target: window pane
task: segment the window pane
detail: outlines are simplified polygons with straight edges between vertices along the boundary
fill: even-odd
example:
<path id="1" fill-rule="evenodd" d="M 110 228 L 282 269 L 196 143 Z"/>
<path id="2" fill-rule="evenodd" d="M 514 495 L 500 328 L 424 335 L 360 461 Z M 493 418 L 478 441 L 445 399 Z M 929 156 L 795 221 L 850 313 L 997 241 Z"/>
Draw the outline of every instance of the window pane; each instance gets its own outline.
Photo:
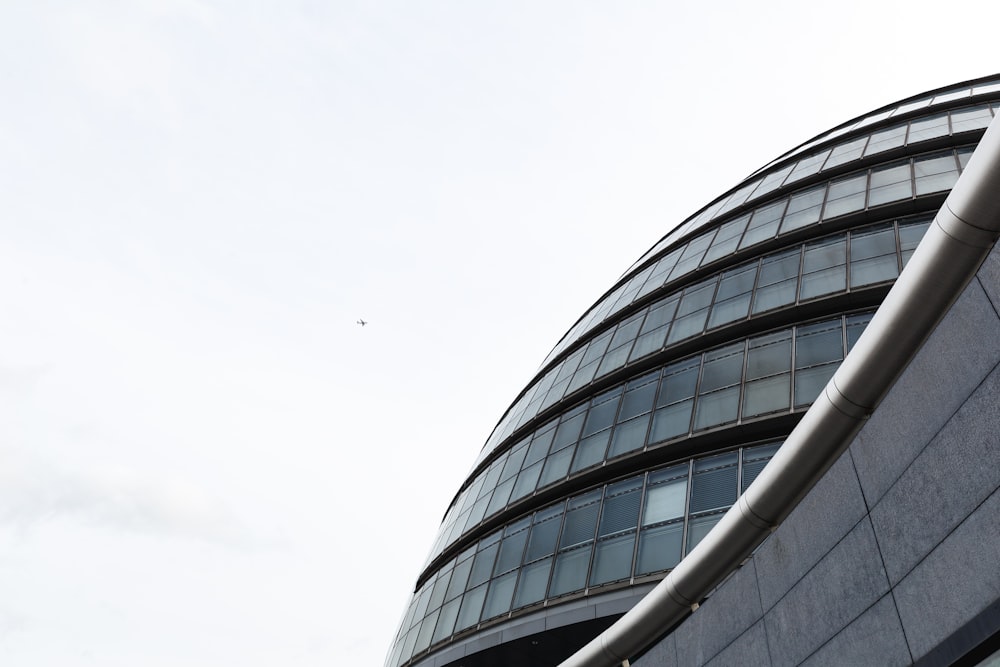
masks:
<path id="1" fill-rule="evenodd" d="M 510 610 L 515 585 L 517 576 L 517 572 L 512 572 L 492 581 L 490 584 L 482 617 L 485 620 L 505 613 Z"/>
<path id="2" fill-rule="evenodd" d="M 795 406 L 799 407 L 812 404 L 833 375 L 839 364 L 828 364 L 795 372 Z"/>
<path id="3" fill-rule="evenodd" d="M 781 234 L 818 222 L 826 188 L 824 184 L 803 192 L 797 193 L 791 197 L 780 230 Z"/>
<path id="4" fill-rule="evenodd" d="M 611 433 L 608 429 L 599 433 L 584 439 L 578 445 L 570 472 L 574 473 L 599 463 L 604 460 L 608 442 Z"/>
<path id="5" fill-rule="evenodd" d="M 803 256 L 803 275 L 800 287 L 800 298 L 804 300 L 832 292 L 843 291 L 846 287 L 846 238 L 841 235 L 809 244 L 805 248 Z"/>
<path id="6" fill-rule="evenodd" d="M 716 514 L 708 516 L 693 518 L 689 521 L 689 526 L 688 543 L 686 553 L 690 553 L 697 545 L 721 519 L 724 514 Z"/>
<path id="7" fill-rule="evenodd" d="M 744 345 L 742 342 L 712 351 L 706 354 L 701 386 L 700 390 L 702 394 L 724 387 L 739 383 L 742 373 Z"/>
<path id="8" fill-rule="evenodd" d="M 747 366 L 747 379 L 755 379 L 789 371 L 791 362 L 791 334 L 788 330 L 752 339 L 749 344 L 749 350 Z"/>
<path id="9" fill-rule="evenodd" d="M 840 361 L 843 357 L 841 323 L 838 319 L 811 325 L 798 327 L 796 335 L 795 366 L 798 369 L 832 361 Z"/>
<path id="10" fill-rule="evenodd" d="M 594 586 L 618 580 L 630 578 L 632 566 L 632 559 L 635 540 L 635 532 L 614 538 L 598 542 L 595 549 L 593 570 L 591 574 L 590 585 Z"/>
<path id="11" fill-rule="evenodd" d="M 871 177 L 871 187 L 868 205 L 870 207 L 893 201 L 912 197 L 912 190 L 910 168 L 909 162 L 896 166 L 873 170 Z"/>
<path id="12" fill-rule="evenodd" d="M 831 183 L 823 215 L 824 219 L 828 219 L 854 211 L 861 210 L 865 207 L 865 193 L 867 181 L 867 176 L 863 174 Z"/>
<path id="13" fill-rule="evenodd" d="M 567 475 L 572 458 L 574 454 L 575 448 L 571 447 L 567 447 L 548 457 L 543 468 L 541 476 L 539 480 L 537 488 L 541 488 L 563 478 Z"/>
<path id="14" fill-rule="evenodd" d="M 951 189 L 957 180 L 958 172 L 956 160 L 951 153 L 935 157 L 915 160 L 914 167 L 916 194 L 919 195 Z"/>
<path id="15" fill-rule="evenodd" d="M 692 398 L 655 411 L 653 418 L 653 423 L 649 439 L 650 444 L 688 433 L 690 428 L 691 413 L 694 402 Z"/>
<path id="16" fill-rule="evenodd" d="M 895 233 L 891 225 L 867 231 L 852 233 L 851 238 L 851 286 L 855 287 L 882 282 L 896 278 L 898 274 Z"/>
<path id="17" fill-rule="evenodd" d="M 941 136 L 946 136 L 949 132 L 948 119 L 948 113 L 943 113 L 932 117 L 913 121 L 910 125 L 909 135 L 907 140 L 908 144 L 912 144 L 929 139 Z"/>
<path id="18" fill-rule="evenodd" d="M 619 422 L 625 421 L 635 416 L 649 412 L 653 406 L 653 400 L 657 386 L 658 372 L 637 381 L 632 381 L 625 394 L 618 418 Z"/>
<path id="19" fill-rule="evenodd" d="M 660 407 L 694 396 L 697 381 L 701 362 L 701 355 L 678 362 L 666 368 L 663 379 L 660 384 L 659 394 L 656 405 Z"/>
<path id="20" fill-rule="evenodd" d="M 591 550 L 588 546 L 570 551 L 560 553 L 556 558 L 549 594 L 552 597 L 583 589 L 585 587 Z"/>
<path id="21" fill-rule="evenodd" d="M 432 639 L 432 643 L 436 643 L 441 640 L 451 635 L 459 610 L 461 602 L 461 597 L 445 604 L 441 611 Z"/>
<path id="22" fill-rule="evenodd" d="M 561 506 L 540 513 L 536 517 L 536 523 L 532 526 L 524 561 L 530 562 L 554 553 L 561 524 L 562 514 Z"/>
<path id="23" fill-rule="evenodd" d="M 787 200 L 781 200 L 780 202 L 755 210 L 748 227 L 739 245 L 741 249 L 774 237 L 778 231 L 778 226 L 787 204 Z"/>
<path id="24" fill-rule="evenodd" d="M 747 214 L 720 227 L 712 245 L 706 253 L 702 261 L 702 265 L 728 255 L 735 251 L 738 243 L 749 220 L 750 216 Z"/>
<path id="25" fill-rule="evenodd" d="M 636 571 L 637 575 L 650 573 L 673 568 L 680 561 L 683 532 L 683 523 L 680 522 L 643 530 L 640 536 Z"/>
<path id="26" fill-rule="evenodd" d="M 828 169 L 836 166 L 860 158 L 869 137 L 863 137 L 837 146 L 832 149 L 830 157 L 827 160 L 823 168 Z"/>
<path id="27" fill-rule="evenodd" d="M 897 147 L 902 146 L 905 138 L 907 128 L 907 124 L 904 124 L 873 133 L 865 152 L 865 156 Z"/>
<path id="28" fill-rule="evenodd" d="M 739 398 L 739 386 L 705 395 L 701 395 L 698 400 L 694 428 L 698 430 L 736 420 L 737 415 L 737 409 Z"/>
<path id="29" fill-rule="evenodd" d="M 520 576 L 514 601 L 514 608 L 519 608 L 540 601 L 544 599 L 550 571 L 552 559 L 547 557 L 546 559 L 526 566 L 520 570 Z"/>
<path id="30" fill-rule="evenodd" d="M 463 599 L 455 629 L 458 631 L 462 630 L 478 623 L 483 604 L 487 590 L 487 586 L 485 584 L 466 593 Z"/>
<path id="31" fill-rule="evenodd" d="M 616 426 L 612 438 L 611 448 L 608 457 L 610 458 L 628 452 L 640 449 L 645 445 L 647 432 L 650 419 L 648 414 Z"/>
<path id="32" fill-rule="evenodd" d="M 689 513 L 693 513 L 723 508 L 729 506 L 736 501 L 737 493 L 737 477 L 738 473 L 736 452 L 695 461 L 692 482 L 691 502 Z"/>
<path id="33" fill-rule="evenodd" d="M 976 108 L 955 111 L 951 112 L 952 130 L 953 134 L 986 128 L 993 119 L 988 106 L 984 105 Z"/>
<path id="34" fill-rule="evenodd" d="M 685 503 L 687 491 L 687 485 L 686 466 L 684 466 L 684 476 L 655 486 L 651 484 L 647 490 L 642 525 L 646 526 L 682 517 L 685 511 Z"/>
<path id="35" fill-rule="evenodd" d="M 750 417 L 780 410 L 785 410 L 789 409 L 790 393 L 790 373 L 782 374 L 750 382 L 746 385 L 743 409 L 743 417 Z"/>

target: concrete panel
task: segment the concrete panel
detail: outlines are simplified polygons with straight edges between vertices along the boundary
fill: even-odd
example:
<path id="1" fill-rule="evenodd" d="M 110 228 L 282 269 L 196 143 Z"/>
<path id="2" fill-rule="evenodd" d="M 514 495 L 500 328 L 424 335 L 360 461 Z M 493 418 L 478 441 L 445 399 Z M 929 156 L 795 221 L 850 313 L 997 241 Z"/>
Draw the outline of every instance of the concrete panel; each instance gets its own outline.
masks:
<path id="1" fill-rule="evenodd" d="M 763 609 L 768 611 L 811 568 L 825 556 L 857 523 L 867 512 L 857 477 L 849 453 L 839 459 L 773 535 L 759 548 L 754 557 L 759 580 Z"/>
<path id="2" fill-rule="evenodd" d="M 888 591 L 888 583 L 870 522 L 866 517 L 764 616 L 772 661 L 773 665 L 797 665 L 863 613 Z"/>
<path id="3" fill-rule="evenodd" d="M 894 588 L 894 595 L 908 644 L 916 660 L 926 654 L 958 628 L 966 624 L 1000 598 L 1000 568 L 997 563 L 1000 552 L 1000 491 L 993 494 Z"/>
<path id="4" fill-rule="evenodd" d="M 1000 394 L 1000 369 L 996 369 L 989 376 L 872 510 L 871 517 L 890 581 L 894 585 L 977 507 L 1000 486 L 1000 449 L 997 445 L 1000 431 L 1000 413 L 997 409 L 997 398 Z"/>
<path id="5" fill-rule="evenodd" d="M 671 634 L 657 643 L 646 652 L 642 657 L 637 660 L 632 662 L 633 667 L 679 667 L 680 663 L 677 660 L 675 644 L 675 636 Z"/>
<path id="6" fill-rule="evenodd" d="M 725 649 L 708 663 L 708 667 L 746 667 L 750 665 L 766 665 L 771 663 L 768 649 L 767 638 L 763 622 L 759 622 L 752 626 Z"/>
<path id="7" fill-rule="evenodd" d="M 978 281 L 973 281 L 952 308 L 851 445 L 851 449 L 868 505 L 873 507 L 921 450 L 927 444 L 1000 360 L 1000 320 Z"/>
<path id="8" fill-rule="evenodd" d="M 979 270 L 977 277 L 993 305 L 996 311 L 1000 312 L 1000 245 L 996 245 Z"/>
<path id="9" fill-rule="evenodd" d="M 844 665 L 855 667 L 891 667 L 909 665 L 911 660 L 902 629 L 891 595 L 886 595 L 857 619 L 834 637 L 803 663 L 803 667 L 840 667 Z"/>
<path id="10" fill-rule="evenodd" d="M 754 563 L 752 559 L 718 588 L 716 592 L 675 631 L 678 664 L 695 666 L 702 665 L 728 645 L 762 617 L 762 612 Z"/>

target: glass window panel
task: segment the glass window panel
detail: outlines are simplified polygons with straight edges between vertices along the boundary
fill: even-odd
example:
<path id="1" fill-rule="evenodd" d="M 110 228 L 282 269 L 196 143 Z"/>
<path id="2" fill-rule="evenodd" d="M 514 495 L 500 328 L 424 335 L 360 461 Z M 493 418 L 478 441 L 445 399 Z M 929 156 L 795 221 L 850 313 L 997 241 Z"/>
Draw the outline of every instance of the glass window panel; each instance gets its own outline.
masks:
<path id="1" fill-rule="evenodd" d="M 621 323 L 617 328 L 610 344 L 609 348 L 614 349 L 633 341 L 637 335 L 642 322 L 642 314 L 640 313 Z"/>
<path id="2" fill-rule="evenodd" d="M 750 196 L 757 188 L 762 180 L 757 180 L 741 188 L 737 191 L 729 198 L 724 206 L 720 208 L 716 216 L 720 217 L 726 213 L 745 203 Z"/>
<path id="3" fill-rule="evenodd" d="M 706 354 L 700 392 L 704 394 L 716 389 L 739 383 L 741 378 L 743 365 L 744 343 L 740 342 L 711 352 Z"/>
<path id="4" fill-rule="evenodd" d="M 649 310 L 640 332 L 645 333 L 658 329 L 672 321 L 679 299 L 679 297 L 674 296 L 662 302 L 653 305 Z"/>
<path id="5" fill-rule="evenodd" d="M 563 478 L 567 475 L 569 467 L 575 451 L 574 447 L 567 447 L 552 455 L 547 458 L 540 477 L 537 488 L 541 488 Z"/>
<path id="6" fill-rule="evenodd" d="M 643 530 L 640 536 L 636 569 L 636 575 L 646 574 L 672 568 L 680 562 L 683 533 L 683 523 L 679 522 Z"/>
<path id="7" fill-rule="evenodd" d="M 518 476 L 512 493 L 511 500 L 516 500 L 529 494 L 535 490 L 538 478 L 541 472 L 543 466 L 543 462 L 538 462 L 521 471 Z"/>
<path id="8" fill-rule="evenodd" d="M 788 201 L 784 199 L 778 202 L 754 211 L 753 215 L 739 246 L 742 249 L 774 237 L 777 233 L 778 227 Z"/>
<path id="9" fill-rule="evenodd" d="M 658 261 L 655 269 L 652 274 L 638 294 L 637 298 L 641 297 L 657 289 L 665 284 L 667 277 L 672 270 L 684 248 L 679 248 L 666 255 Z"/>
<path id="10" fill-rule="evenodd" d="M 893 201 L 912 197 L 911 173 L 909 162 L 899 165 L 873 170 L 871 177 L 871 186 L 868 205 L 870 207 Z"/>
<path id="11" fill-rule="evenodd" d="M 647 488 L 646 501 L 643 510 L 642 526 L 646 526 L 679 518 L 684 515 L 687 490 L 686 466 L 683 466 L 684 476 L 655 486 L 651 485 Z"/>
<path id="12" fill-rule="evenodd" d="M 505 613 L 510 610 L 513 595 L 517 576 L 517 572 L 512 572 L 506 575 L 492 581 L 490 584 L 482 616 L 484 620 L 498 616 Z"/>
<path id="13" fill-rule="evenodd" d="M 823 218 L 828 219 L 851 212 L 864 209 L 865 203 L 865 195 L 867 180 L 867 174 L 862 174 L 837 181 L 831 182 L 824 211 Z"/>
<path id="14" fill-rule="evenodd" d="M 591 548 L 584 547 L 557 554 L 552 579 L 548 596 L 553 597 L 581 590 L 586 586 L 587 573 L 591 552 Z"/>
<path id="15" fill-rule="evenodd" d="M 750 214 L 747 214 L 735 220 L 725 224 L 720 227 L 711 247 L 707 251 L 702 261 L 703 266 L 717 259 L 727 256 L 735 251 L 745 228 L 750 218 Z"/>
<path id="16" fill-rule="evenodd" d="M 792 163 L 776 171 L 774 171 L 765 176 L 760 185 L 754 193 L 754 197 L 761 197 L 777 188 L 781 186 L 784 181 L 796 164 Z"/>
<path id="17" fill-rule="evenodd" d="M 847 349 L 849 353 L 871 320 L 873 314 L 867 313 L 865 314 L 850 316 L 847 319 L 846 335 L 847 339 Z"/>
<path id="18" fill-rule="evenodd" d="M 508 536 L 502 542 L 494 571 L 494 575 L 499 575 L 517 568 L 521 563 L 529 531 L 525 529 Z"/>
<path id="19" fill-rule="evenodd" d="M 523 441 L 513 448 L 505 458 L 505 462 L 503 467 L 503 471 L 500 477 L 500 481 L 505 481 L 515 476 L 520 469 L 528 450 L 529 441 L 526 437 Z"/>
<path id="20" fill-rule="evenodd" d="M 524 462 L 524 466 L 528 466 L 545 457 L 550 448 L 555 431 L 556 420 L 553 420 L 537 431 L 534 436 Z"/>
<path id="21" fill-rule="evenodd" d="M 898 106 L 894 115 L 898 116 L 920 108 L 926 108 L 930 104 L 932 97 L 926 97 L 915 101 L 904 104 Z"/>
<path id="22" fill-rule="evenodd" d="M 441 570 L 435 582 L 433 591 L 429 599 L 428 609 L 437 609 L 444 601 L 454 562 L 453 562 Z"/>
<path id="23" fill-rule="evenodd" d="M 832 361 L 840 361 L 843 357 L 841 324 L 839 319 L 805 326 L 798 327 L 796 334 L 795 367 L 799 369 Z"/>
<path id="24" fill-rule="evenodd" d="M 890 224 L 870 230 L 852 233 L 851 240 L 851 286 L 855 287 L 895 279 L 898 273 L 895 232 Z"/>
<path id="25" fill-rule="evenodd" d="M 818 222 L 826 189 L 826 183 L 802 192 L 794 194 L 790 199 L 780 230 L 781 234 Z"/>
<path id="26" fill-rule="evenodd" d="M 953 134 L 974 130 L 985 129 L 993 119 L 988 105 L 985 105 L 977 107 L 951 112 L 952 130 Z"/>
<path id="27" fill-rule="evenodd" d="M 457 632 L 479 623 L 480 615 L 487 590 L 487 585 L 484 584 L 466 593 L 463 599 L 455 629 Z"/>
<path id="28" fill-rule="evenodd" d="M 739 320 L 745 319 L 748 315 L 751 297 L 751 292 L 746 293 L 730 299 L 716 303 L 712 310 L 711 316 L 708 323 L 710 329 Z"/>
<path id="29" fill-rule="evenodd" d="M 577 448 L 571 469 L 571 473 L 575 473 L 579 471 L 601 462 L 605 459 L 605 454 L 611 431 L 605 430 L 582 440 Z"/>
<path id="30" fill-rule="evenodd" d="M 715 292 L 717 279 L 713 278 L 687 289 L 684 295 L 677 312 L 678 317 L 684 316 L 701 310 L 710 305 Z"/>
<path id="31" fill-rule="evenodd" d="M 758 283 L 758 287 L 754 294 L 753 314 L 756 314 L 794 302 L 798 283 L 798 277 L 801 249 L 796 249 L 792 251 L 766 257 L 762 261 Z"/>
<path id="32" fill-rule="evenodd" d="M 630 529 L 634 529 L 637 525 L 642 485 L 642 477 L 637 477 L 614 484 L 609 485 L 606 490 L 604 503 L 602 509 L 597 536 L 601 538 Z"/>
<path id="33" fill-rule="evenodd" d="M 830 149 L 826 149 L 810 156 L 804 158 L 799 161 L 786 180 L 785 185 L 789 184 L 818 172 L 831 152 Z"/>
<path id="34" fill-rule="evenodd" d="M 790 371 L 791 360 L 791 331 L 782 331 L 752 339 L 749 344 L 746 378 L 750 380 Z"/>
<path id="35" fill-rule="evenodd" d="M 635 538 L 635 531 L 610 539 L 598 542 L 595 549 L 593 570 L 591 574 L 590 585 L 595 586 L 610 582 L 629 578 L 632 567 L 632 560 Z"/>
<path id="36" fill-rule="evenodd" d="M 667 339 L 667 344 L 672 344 L 699 334 L 704 331 L 708 310 L 707 308 L 677 319 L 671 328 L 670 333 Z"/>
<path id="37" fill-rule="evenodd" d="M 658 372 L 646 376 L 638 381 L 633 381 L 625 395 L 618 418 L 619 422 L 625 421 L 634 417 L 652 410 L 654 397 L 657 386 Z"/>
<path id="38" fill-rule="evenodd" d="M 963 171 L 966 167 L 973 152 L 973 149 L 959 149 L 956 151 L 960 166 Z"/>
<path id="39" fill-rule="evenodd" d="M 737 493 L 738 451 L 725 454 L 701 459 L 694 462 L 694 474 L 692 478 L 691 502 L 689 513 L 693 513 L 723 508 L 728 506 L 735 502 Z"/>
<path id="40" fill-rule="evenodd" d="M 694 400 L 688 399 L 658 410 L 653 414 L 653 424 L 649 439 L 650 444 L 688 433 L 690 427 L 691 413 Z"/>
<path id="41" fill-rule="evenodd" d="M 555 507 L 538 513 L 532 526 L 524 559 L 526 563 L 554 553 L 561 524 L 563 507 L 561 503 Z"/>
<path id="42" fill-rule="evenodd" d="M 600 335 L 599 337 L 591 341 L 581 362 L 581 366 L 589 364 L 601 358 L 607 349 L 614 330 L 609 330 Z"/>
<path id="43" fill-rule="evenodd" d="M 458 598 L 446 604 L 445 604 L 440 613 L 432 639 L 432 643 L 436 643 L 451 635 L 457 618 L 462 598 Z"/>
<path id="44" fill-rule="evenodd" d="M 930 158 L 914 160 L 914 169 L 916 192 L 917 196 L 929 193 L 952 189 L 958 177 L 958 168 L 954 155 L 950 153 Z"/>
<path id="45" fill-rule="evenodd" d="M 694 428 L 698 430 L 730 422 L 736 420 L 739 397 L 739 386 L 707 394 L 700 395 L 697 404 Z"/>
<path id="46" fill-rule="evenodd" d="M 589 410 L 587 414 L 582 436 L 585 437 L 604 429 L 608 428 L 613 424 L 618 408 L 623 387 L 619 387 L 594 399 L 594 403 Z"/>
<path id="47" fill-rule="evenodd" d="M 667 367 L 660 385 L 657 407 L 661 407 L 683 399 L 693 397 L 699 373 L 701 362 L 701 355 L 681 361 Z"/>
<path id="48" fill-rule="evenodd" d="M 689 528 L 688 541 L 686 553 L 690 553 L 721 519 L 724 514 L 714 514 L 714 515 L 692 518 L 689 522 Z"/>
<path id="49" fill-rule="evenodd" d="M 514 608 L 520 608 L 544 599 L 549 577 L 549 573 L 553 559 L 550 557 L 522 568 L 514 600 Z"/>
<path id="50" fill-rule="evenodd" d="M 800 299 L 807 299 L 832 292 L 843 291 L 846 287 L 846 239 L 843 234 L 806 245 L 803 255 L 803 274 L 800 287 Z"/>
<path id="51" fill-rule="evenodd" d="M 907 128 L 907 124 L 906 123 L 873 133 L 865 151 L 865 156 L 902 146 L 906 135 Z"/>
<path id="52" fill-rule="evenodd" d="M 413 648 L 414 653 L 418 653 L 426 649 L 430 644 L 432 633 L 437 621 L 439 610 L 435 610 L 428 615 L 422 622 L 419 630 L 418 637 Z"/>
<path id="53" fill-rule="evenodd" d="M 812 404 L 833 375 L 839 365 L 835 363 L 797 371 L 795 377 L 795 406 L 799 407 Z"/>
<path id="54" fill-rule="evenodd" d="M 683 275 L 698 267 L 706 250 L 711 242 L 716 230 L 712 230 L 706 234 L 697 237 L 688 243 L 687 247 L 671 273 L 669 280 L 674 280 Z"/>
<path id="55" fill-rule="evenodd" d="M 866 136 L 834 147 L 823 168 L 828 169 L 860 158 L 868 140 Z"/>
<path id="56" fill-rule="evenodd" d="M 625 365 L 628 358 L 631 347 L 631 340 L 630 343 L 609 351 L 600 363 L 596 377 L 601 377 Z"/>
<path id="57" fill-rule="evenodd" d="M 490 516 L 502 509 L 506 506 L 510 498 L 516 480 L 512 478 L 498 485 L 490 500 L 485 516 Z"/>
<path id="58" fill-rule="evenodd" d="M 911 123 L 907 141 L 912 144 L 929 139 L 947 135 L 949 132 L 948 113 L 942 113 L 931 117 L 912 121 Z"/>
<path id="59" fill-rule="evenodd" d="M 493 570 L 496 556 L 499 550 L 499 541 L 494 543 L 482 549 L 476 554 L 467 587 L 472 588 L 489 579 Z"/>
<path id="60" fill-rule="evenodd" d="M 899 232 L 902 264 L 904 267 L 925 233 L 931 221 L 923 221 L 919 222 L 899 225 Z"/>
<path id="61" fill-rule="evenodd" d="M 579 437 L 581 427 L 585 418 L 584 405 L 569 416 L 564 416 L 557 430 L 551 447 L 549 452 L 555 452 L 577 441 Z"/>
<path id="62" fill-rule="evenodd" d="M 612 438 L 611 447 L 608 457 L 610 458 L 628 452 L 640 449 L 644 446 L 650 418 L 648 414 L 620 424 L 616 426 Z"/>
<path id="63" fill-rule="evenodd" d="M 638 338 L 629 355 L 629 362 L 633 361 L 658 351 L 663 348 L 668 328 L 665 326 L 642 335 Z"/>
<path id="64" fill-rule="evenodd" d="M 567 513 L 559 543 L 559 548 L 563 550 L 594 539 L 600 504 L 601 491 L 598 490 L 580 497 L 570 500 L 571 509 Z M 572 507 L 577 502 L 578 506 Z"/>
<path id="65" fill-rule="evenodd" d="M 773 444 L 765 445 L 750 448 L 743 449 L 742 483 L 740 491 L 744 492 L 756 478 L 780 447 L 781 442 Z"/>
<path id="66" fill-rule="evenodd" d="M 751 417 L 776 411 L 789 409 L 790 395 L 790 373 L 786 373 L 746 383 L 743 411 L 743 417 Z"/>
<path id="67" fill-rule="evenodd" d="M 936 105 L 945 102 L 970 96 L 970 89 L 966 88 L 960 90 L 939 94 L 934 97 L 932 104 Z"/>
<path id="68" fill-rule="evenodd" d="M 716 296 L 716 301 L 727 299 L 747 292 L 752 290 L 756 276 L 757 262 L 754 262 L 749 265 L 745 265 L 733 270 L 727 272 L 722 276 Z"/>

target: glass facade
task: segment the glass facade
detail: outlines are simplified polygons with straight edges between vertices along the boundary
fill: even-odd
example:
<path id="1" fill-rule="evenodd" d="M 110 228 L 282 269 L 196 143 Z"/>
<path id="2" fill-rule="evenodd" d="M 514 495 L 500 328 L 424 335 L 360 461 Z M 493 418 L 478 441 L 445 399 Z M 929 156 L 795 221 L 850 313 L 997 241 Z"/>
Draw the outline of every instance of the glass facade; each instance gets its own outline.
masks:
<path id="1" fill-rule="evenodd" d="M 981 79 L 910 98 L 839 126 L 774 160 L 669 232 L 569 329 L 498 423 L 449 506 L 385 665 L 451 664 L 447 651 L 489 629 L 547 612 L 569 601 L 585 601 L 663 577 L 705 536 L 757 476 L 859 339 L 882 299 L 901 272 L 1000 105 L 1000 79 Z M 482 660 L 458 650 L 462 665 L 504 664 L 502 640 Z"/>

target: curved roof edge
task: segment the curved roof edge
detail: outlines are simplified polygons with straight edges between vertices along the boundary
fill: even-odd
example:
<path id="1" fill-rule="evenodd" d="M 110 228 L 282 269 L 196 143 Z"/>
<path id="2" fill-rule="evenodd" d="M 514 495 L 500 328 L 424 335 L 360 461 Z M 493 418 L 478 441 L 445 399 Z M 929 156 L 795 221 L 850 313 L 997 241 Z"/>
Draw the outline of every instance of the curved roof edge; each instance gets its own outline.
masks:
<path id="1" fill-rule="evenodd" d="M 976 272 L 1000 234 L 1000 199 L 995 194 L 1000 188 L 1000 124 L 994 120 L 920 245 L 857 344 L 770 463 L 722 519 L 686 558 L 625 616 L 561 664 L 561 667 L 608 667 L 618 665 L 644 650 L 692 612 L 711 590 L 736 569 L 790 513 L 844 451 Z"/>

